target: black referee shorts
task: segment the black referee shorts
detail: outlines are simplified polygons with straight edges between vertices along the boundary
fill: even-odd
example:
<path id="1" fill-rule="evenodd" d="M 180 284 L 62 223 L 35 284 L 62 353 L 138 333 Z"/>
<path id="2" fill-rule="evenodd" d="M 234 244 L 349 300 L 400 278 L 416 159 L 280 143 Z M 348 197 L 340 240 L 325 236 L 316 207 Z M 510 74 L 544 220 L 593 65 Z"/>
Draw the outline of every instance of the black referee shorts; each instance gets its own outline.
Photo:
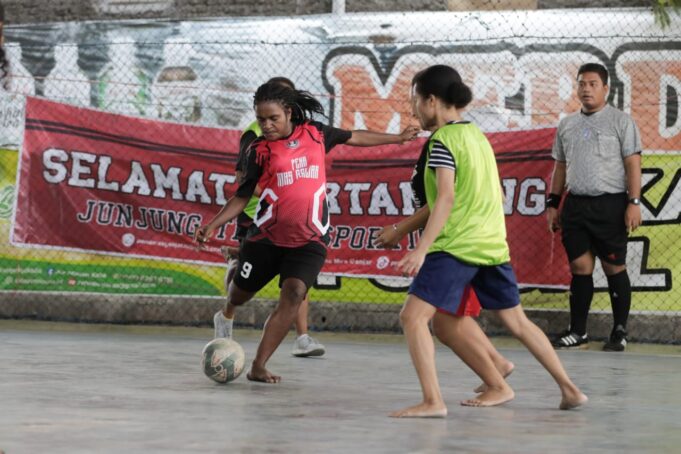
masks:
<path id="1" fill-rule="evenodd" d="M 578 258 L 588 251 L 592 251 L 602 261 L 615 265 L 624 265 L 626 261 L 627 244 L 628 234 L 624 221 L 625 212 L 628 204 L 628 198 L 626 193 L 618 193 L 591 197 L 568 194 L 561 215 L 562 241 L 570 262 Z"/>
<path id="2" fill-rule="evenodd" d="M 309 243 L 303 246 L 294 248 L 283 247 L 263 242 L 250 241 L 246 240 L 242 244 L 239 254 L 239 265 L 234 280 L 234 284 L 241 289 L 250 292 L 257 292 L 273 279 L 276 275 L 280 275 L 279 286 L 288 278 L 296 278 L 302 280 L 308 289 L 313 285 L 325 261 L 327 250 L 321 243 Z"/>

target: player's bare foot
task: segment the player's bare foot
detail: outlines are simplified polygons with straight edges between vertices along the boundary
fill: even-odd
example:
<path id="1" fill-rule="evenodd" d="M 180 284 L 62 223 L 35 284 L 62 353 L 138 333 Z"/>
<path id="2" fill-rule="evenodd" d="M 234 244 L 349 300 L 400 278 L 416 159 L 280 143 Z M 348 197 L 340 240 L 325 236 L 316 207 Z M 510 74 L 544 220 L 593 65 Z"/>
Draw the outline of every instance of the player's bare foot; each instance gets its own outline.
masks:
<path id="1" fill-rule="evenodd" d="M 281 381 L 281 377 L 273 374 L 269 372 L 266 368 L 252 365 L 251 370 L 247 374 L 248 380 L 266 383 L 278 383 Z"/>
<path id="2" fill-rule="evenodd" d="M 393 412 L 388 416 L 395 418 L 445 418 L 447 415 L 447 409 L 444 403 L 428 404 L 423 402 L 417 405 Z"/>
<path id="3" fill-rule="evenodd" d="M 482 407 L 486 407 L 497 406 L 514 399 L 514 391 L 508 386 L 502 389 L 497 389 L 491 388 L 480 394 L 475 398 L 461 401 L 461 406 Z"/>
<path id="4" fill-rule="evenodd" d="M 499 373 L 503 376 L 504 379 L 511 375 L 514 370 L 514 365 L 511 361 L 506 361 L 506 363 L 499 369 Z M 487 389 L 487 384 L 483 383 L 473 390 L 476 393 L 484 393 Z"/>
<path id="5" fill-rule="evenodd" d="M 558 408 L 562 410 L 567 410 L 576 408 L 587 403 L 589 398 L 579 390 L 575 388 L 576 389 L 563 392 L 562 399 Z"/>

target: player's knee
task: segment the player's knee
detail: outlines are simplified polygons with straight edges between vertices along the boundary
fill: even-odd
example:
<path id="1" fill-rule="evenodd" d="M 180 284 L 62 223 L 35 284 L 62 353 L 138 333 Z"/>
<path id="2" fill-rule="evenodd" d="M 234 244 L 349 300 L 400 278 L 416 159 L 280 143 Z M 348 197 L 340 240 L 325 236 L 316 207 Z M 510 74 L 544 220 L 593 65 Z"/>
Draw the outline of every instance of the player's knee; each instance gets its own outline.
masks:
<path id="1" fill-rule="evenodd" d="M 296 306 L 296 307 L 301 304 L 307 293 L 307 288 L 302 281 L 291 281 L 287 280 L 282 286 L 281 291 L 281 302 L 286 304 L 290 304 Z"/>
<path id="2" fill-rule="evenodd" d="M 525 315 L 523 311 L 511 310 L 501 311 L 499 314 L 503 323 L 508 330 L 514 337 L 518 337 L 522 336 L 529 321 Z"/>
<path id="3" fill-rule="evenodd" d="M 583 256 L 570 262 L 570 270 L 572 274 L 585 275 L 589 275 L 593 273 L 594 269 L 594 262 L 587 257 Z"/>
<path id="4" fill-rule="evenodd" d="M 242 305 L 250 300 L 254 294 L 254 293 L 242 290 L 234 285 L 234 283 L 230 283 L 228 293 L 228 304 L 231 304 L 235 306 L 239 306 Z"/>
<path id="5" fill-rule="evenodd" d="M 626 270 L 626 265 L 618 265 L 612 264 L 602 261 L 602 265 L 604 273 L 608 276 L 612 276 Z"/>
<path id="6" fill-rule="evenodd" d="M 414 325 L 420 323 L 423 321 L 428 322 L 415 311 L 411 310 L 406 306 L 401 310 L 399 318 L 402 328 L 407 328 Z"/>
<path id="7" fill-rule="evenodd" d="M 403 307 L 400 312 L 399 315 L 399 320 L 402 327 L 403 327 L 407 326 L 410 322 L 412 318 L 410 311 L 408 311 L 406 307 Z"/>

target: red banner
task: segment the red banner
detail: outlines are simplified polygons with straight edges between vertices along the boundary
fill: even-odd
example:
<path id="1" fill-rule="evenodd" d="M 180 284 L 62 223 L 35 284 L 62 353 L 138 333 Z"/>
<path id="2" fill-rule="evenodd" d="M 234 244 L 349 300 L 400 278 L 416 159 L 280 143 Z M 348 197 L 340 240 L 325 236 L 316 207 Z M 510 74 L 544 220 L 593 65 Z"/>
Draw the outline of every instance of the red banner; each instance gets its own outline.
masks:
<path id="1" fill-rule="evenodd" d="M 240 132 L 127 117 L 30 97 L 27 101 L 24 140 L 21 153 L 17 201 L 12 241 L 17 244 L 64 248 L 145 257 L 217 262 L 222 260 L 217 245 L 203 253 L 197 253 L 190 238 L 196 227 L 213 217 L 234 191 L 234 167 Z"/>
<path id="2" fill-rule="evenodd" d="M 146 120 L 70 106 L 35 98 L 28 98 L 12 242 L 19 245 L 62 248 L 101 253 L 174 260 L 215 263 L 223 262 L 218 246 L 233 243 L 234 224 L 227 225 L 205 251 L 197 251 L 190 237 L 195 228 L 212 218 L 235 190 L 233 169 L 238 148 L 239 131 Z M 342 275 L 371 276 L 395 276 L 394 263 L 418 240 L 415 234 L 404 240 L 399 250 L 376 249 L 373 243 L 381 227 L 395 223 L 414 211 L 409 181 L 414 163 L 423 143 L 422 139 L 408 145 L 367 148 L 339 147 L 328 155 L 328 199 L 333 231 L 324 272 Z M 544 212 L 544 196 L 552 165 L 550 150 L 554 129 L 489 134 L 490 139 L 496 151 L 506 198 L 505 206 L 513 263 L 520 282 L 533 285 L 558 285 L 567 281 L 566 260 L 558 237 L 553 241 L 547 230 Z"/>
<path id="3" fill-rule="evenodd" d="M 343 146 L 330 153 L 331 168 L 328 174 L 328 198 L 333 230 L 325 271 L 333 273 L 372 276 L 399 276 L 393 265 L 404 255 L 405 250 L 413 248 L 418 237 L 416 233 L 402 241 L 400 249 L 388 251 L 374 248 L 372 244 L 382 226 L 391 225 L 413 212 L 410 183 L 413 167 L 425 139 L 421 139 L 404 146 L 387 146 L 365 149 Z M 567 262 L 559 235 L 549 233 L 545 216 L 545 196 L 554 164 L 550 154 L 555 129 L 487 133 L 497 156 L 502 186 L 506 195 L 505 204 L 508 237 L 513 265 L 519 281 L 526 286 L 563 286 L 569 281 Z"/>

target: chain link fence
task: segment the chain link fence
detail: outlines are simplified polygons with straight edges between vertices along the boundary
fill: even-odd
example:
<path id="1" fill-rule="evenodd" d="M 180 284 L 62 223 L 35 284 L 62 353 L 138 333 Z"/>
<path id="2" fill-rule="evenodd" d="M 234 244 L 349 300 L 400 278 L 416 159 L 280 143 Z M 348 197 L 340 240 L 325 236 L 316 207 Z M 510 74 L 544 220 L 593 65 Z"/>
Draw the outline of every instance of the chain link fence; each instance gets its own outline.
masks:
<path id="1" fill-rule="evenodd" d="M 206 252 L 195 251 L 190 237 L 196 226 L 210 219 L 233 193 L 239 132 L 253 121 L 252 96 L 257 86 L 274 76 L 286 76 L 324 103 L 327 118 L 319 119 L 340 128 L 398 132 L 412 122 L 409 103 L 410 80 L 418 70 L 439 62 L 456 67 L 475 93 L 465 116 L 488 134 L 498 156 L 513 263 L 522 287 L 523 304 L 544 320 L 548 332 L 565 328 L 569 267 L 559 237 L 548 233 L 544 206 L 553 165 L 550 150 L 558 120 L 577 109 L 576 70 L 584 62 L 602 62 L 611 71 L 609 102 L 634 117 L 643 138 L 643 226 L 630 237 L 627 262 L 633 289 L 632 330 L 634 339 L 678 341 L 681 294 L 673 279 L 681 272 L 681 26 L 675 21 L 664 31 L 655 22 L 649 8 L 355 14 L 179 21 L 142 20 L 6 26 L 4 49 L 8 63 L 0 113 L 0 293 L 4 316 L 34 316 L 39 318 L 96 319 L 85 315 L 90 303 L 106 307 L 106 321 L 206 323 L 224 295 L 225 266 L 219 247 L 233 243 L 234 225 L 226 226 Z M 391 264 L 415 242 L 415 234 L 403 241 L 401 251 L 382 251 L 371 246 L 379 228 L 414 213 L 408 184 L 423 138 L 403 147 L 339 148 L 328 155 L 328 199 L 333 228 L 328 264 L 311 294 L 315 327 L 352 327 L 345 322 L 333 325 L 330 320 L 359 306 L 355 302 L 389 313 L 397 327 L 395 311 L 404 298 L 408 281 L 396 276 Z M 593 310 L 609 325 L 607 282 L 598 265 Z M 265 300 L 277 299 L 276 280 L 258 295 Z M 66 316 L 35 301 L 72 307 Z M 324 307 L 324 315 L 314 315 L 314 306 Z M 253 315 L 243 316 L 244 324 L 254 321 Z"/>

